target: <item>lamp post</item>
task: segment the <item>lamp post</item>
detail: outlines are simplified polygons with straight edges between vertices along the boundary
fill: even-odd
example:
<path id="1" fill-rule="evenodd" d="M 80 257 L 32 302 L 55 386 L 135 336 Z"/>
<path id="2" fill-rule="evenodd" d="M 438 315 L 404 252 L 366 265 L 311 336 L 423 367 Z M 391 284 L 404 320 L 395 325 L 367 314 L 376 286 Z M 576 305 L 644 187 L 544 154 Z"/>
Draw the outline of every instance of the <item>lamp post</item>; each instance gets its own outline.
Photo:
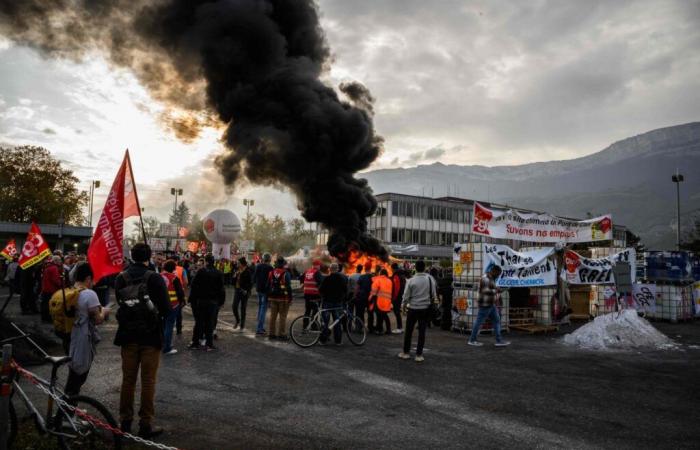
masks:
<path id="1" fill-rule="evenodd" d="M 243 199 L 243 204 L 247 207 L 246 212 L 246 233 L 248 233 L 250 225 L 250 207 L 255 205 L 254 204 L 254 200 L 252 199 Z"/>
<path id="2" fill-rule="evenodd" d="M 92 182 L 91 180 L 90 191 L 89 213 L 88 223 L 90 227 L 91 225 L 92 227 L 93 206 L 94 194 L 95 189 L 99 188 L 101 184 L 102 183 L 98 180 L 93 180 Z"/>
<path id="3" fill-rule="evenodd" d="M 684 176 L 679 173 L 678 169 L 676 169 L 676 174 L 672 176 L 672 182 L 676 183 L 677 191 L 677 248 L 679 252 L 681 249 L 681 225 L 680 202 L 680 183 L 684 181 Z"/>

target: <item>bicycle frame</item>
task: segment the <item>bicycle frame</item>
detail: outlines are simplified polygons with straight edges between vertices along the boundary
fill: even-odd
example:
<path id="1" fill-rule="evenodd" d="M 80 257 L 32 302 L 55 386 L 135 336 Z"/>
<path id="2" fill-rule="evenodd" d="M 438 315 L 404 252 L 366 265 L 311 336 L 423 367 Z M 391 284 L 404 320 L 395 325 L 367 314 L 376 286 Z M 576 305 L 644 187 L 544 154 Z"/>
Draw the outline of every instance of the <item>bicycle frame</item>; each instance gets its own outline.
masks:
<path id="1" fill-rule="evenodd" d="M 344 305 L 340 307 L 328 308 L 319 308 L 318 312 L 314 315 L 312 321 L 317 321 L 323 326 L 324 324 L 322 312 L 336 311 L 340 310 L 342 312 L 339 317 L 335 320 L 329 325 L 327 325 L 328 330 L 333 330 L 333 328 L 345 318 L 351 319 L 353 317 L 348 310 L 347 304 L 342 304 Z"/>

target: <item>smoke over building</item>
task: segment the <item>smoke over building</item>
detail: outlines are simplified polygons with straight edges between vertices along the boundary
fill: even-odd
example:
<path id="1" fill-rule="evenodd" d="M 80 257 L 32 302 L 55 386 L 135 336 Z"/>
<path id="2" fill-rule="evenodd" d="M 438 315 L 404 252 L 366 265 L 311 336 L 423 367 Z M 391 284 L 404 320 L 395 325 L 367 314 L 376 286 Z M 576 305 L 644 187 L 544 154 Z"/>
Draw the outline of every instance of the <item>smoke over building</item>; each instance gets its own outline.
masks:
<path id="1" fill-rule="evenodd" d="M 162 119 L 177 136 L 186 140 L 194 139 L 203 126 L 221 122 L 226 128 L 223 137 L 228 150 L 217 158 L 216 164 L 227 186 L 232 187 L 244 178 L 258 185 L 285 185 L 296 195 L 299 209 L 306 220 L 324 224 L 331 232 L 328 245 L 332 254 L 343 258 L 351 247 L 386 258 L 386 252 L 380 244 L 366 233 L 366 217 L 374 212 L 377 204 L 365 180 L 355 178 L 354 173 L 367 167 L 380 155 L 383 140 L 374 132 L 372 97 L 365 87 L 357 83 L 345 83 L 339 88 L 348 100 L 341 99 L 336 91 L 318 80 L 328 66 L 330 53 L 320 26 L 316 5 L 311 0 L 229 0 L 225 1 L 163 0 L 128 1 L 124 0 L 0 0 L 0 33 L 20 44 L 30 45 L 49 57 L 90 58 L 97 52 L 105 55 L 114 65 L 130 69 L 155 98 L 169 108 Z"/>

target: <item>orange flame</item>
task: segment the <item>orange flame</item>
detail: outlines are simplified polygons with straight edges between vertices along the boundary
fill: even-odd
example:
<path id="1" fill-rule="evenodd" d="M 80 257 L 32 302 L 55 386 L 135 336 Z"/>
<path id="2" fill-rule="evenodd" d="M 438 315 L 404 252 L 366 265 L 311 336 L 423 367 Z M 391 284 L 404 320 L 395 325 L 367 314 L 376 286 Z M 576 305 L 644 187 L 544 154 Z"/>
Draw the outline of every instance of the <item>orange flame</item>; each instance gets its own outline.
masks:
<path id="1" fill-rule="evenodd" d="M 344 263 L 344 272 L 347 274 L 352 274 L 356 272 L 357 265 L 363 265 L 363 272 L 366 272 L 368 267 L 371 266 L 371 270 L 374 274 L 378 269 L 376 268 L 386 269 L 390 277 L 394 273 L 390 265 L 395 262 L 400 263 L 401 261 L 396 258 L 390 257 L 388 261 L 384 261 L 377 257 L 366 253 L 355 250 L 351 250 L 347 259 Z"/>

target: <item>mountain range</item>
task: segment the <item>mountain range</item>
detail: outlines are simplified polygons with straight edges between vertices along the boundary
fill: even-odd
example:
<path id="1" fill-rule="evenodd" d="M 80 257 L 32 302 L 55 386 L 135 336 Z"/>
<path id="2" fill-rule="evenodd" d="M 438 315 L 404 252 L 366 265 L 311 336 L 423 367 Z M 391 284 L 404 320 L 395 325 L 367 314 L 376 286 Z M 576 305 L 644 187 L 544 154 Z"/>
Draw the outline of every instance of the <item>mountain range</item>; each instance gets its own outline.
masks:
<path id="1" fill-rule="evenodd" d="M 681 185 L 681 231 L 689 230 L 696 219 L 700 218 L 700 121 L 685 124 L 658 129 L 616 142 L 601 151 L 576 159 L 494 167 L 450 165 L 438 163 L 411 168 L 385 169 L 363 173 L 376 193 L 391 192 L 439 197 L 449 195 L 485 201 L 491 201 L 571 217 L 582 217 L 612 213 L 614 222 L 623 225 L 642 238 L 642 242 L 650 249 L 663 250 L 676 248 L 676 187 L 671 178 L 679 169 L 685 180 Z"/>

